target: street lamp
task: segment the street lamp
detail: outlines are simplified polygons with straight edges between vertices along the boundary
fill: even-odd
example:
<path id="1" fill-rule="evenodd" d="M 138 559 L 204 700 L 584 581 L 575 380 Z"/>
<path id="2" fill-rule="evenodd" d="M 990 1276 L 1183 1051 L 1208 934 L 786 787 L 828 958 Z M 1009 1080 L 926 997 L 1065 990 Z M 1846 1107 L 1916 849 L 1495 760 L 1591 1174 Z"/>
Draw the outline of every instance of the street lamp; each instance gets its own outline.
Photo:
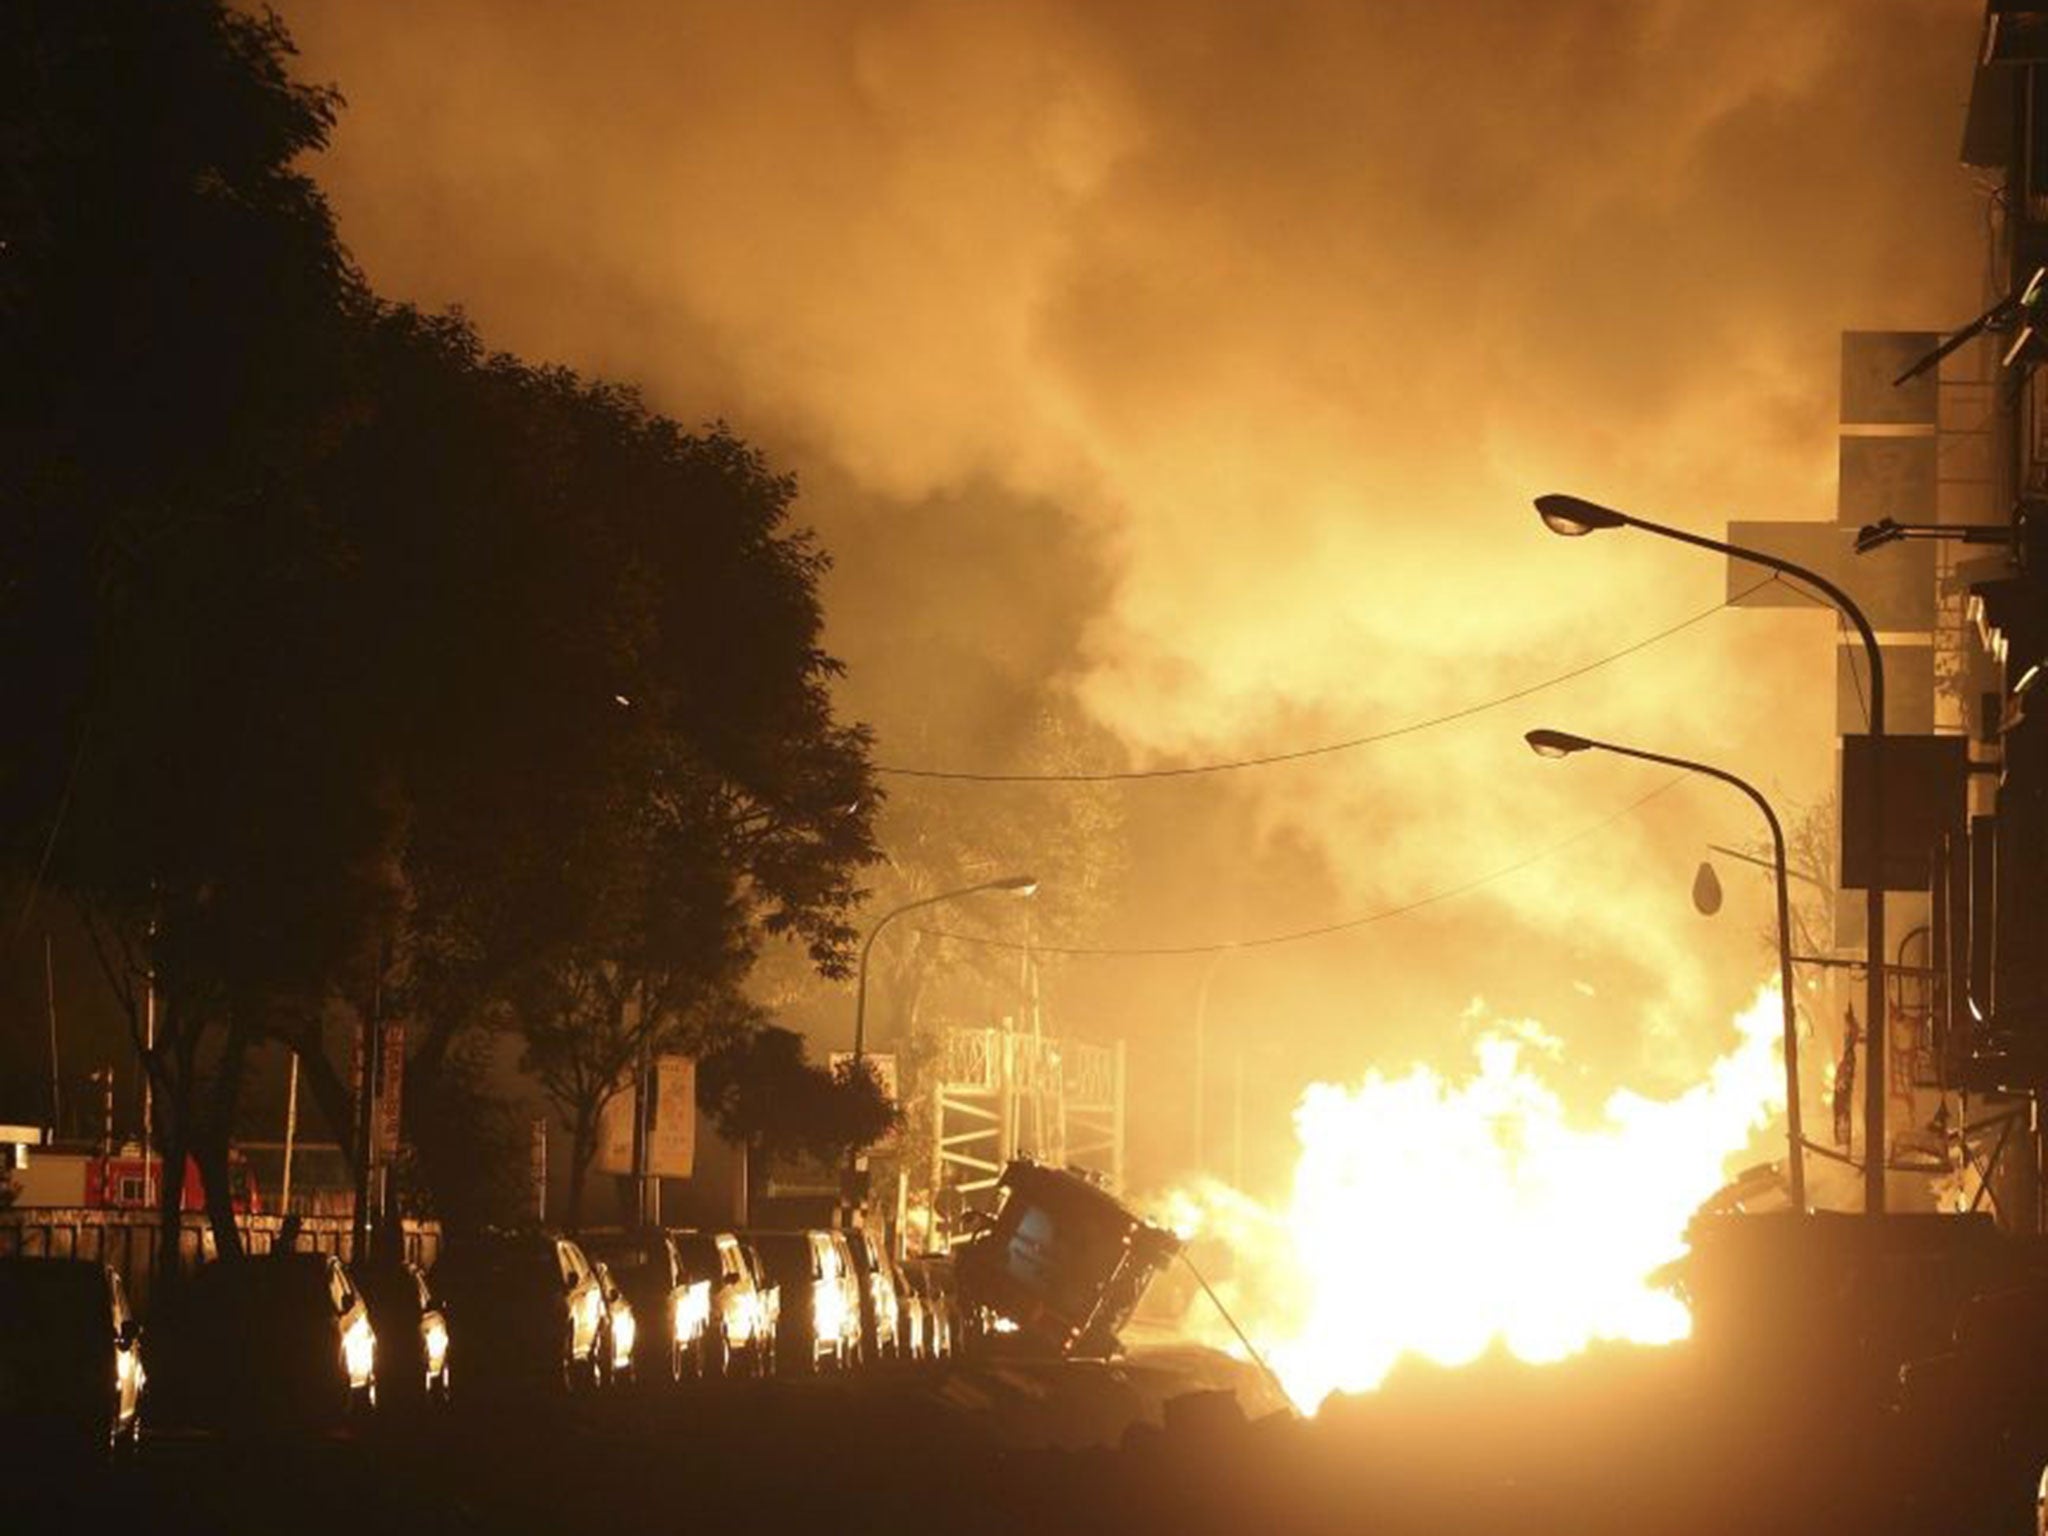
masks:
<path id="1" fill-rule="evenodd" d="M 1005 892 L 1024 898 L 1034 895 L 1039 887 L 1035 876 L 1019 874 L 947 891 L 905 903 L 883 914 L 871 927 L 860 951 L 857 978 L 856 1012 L 852 1056 L 857 1067 L 863 1059 L 865 1006 L 869 955 L 882 930 L 896 918 L 912 911 L 984 892 Z"/>
<path id="2" fill-rule="evenodd" d="M 1004 892 L 1028 898 L 1036 893 L 1039 883 L 1033 875 L 1019 874 L 950 890 L 902 904 L 884 913 L 870 928 L 860 951 L 857 976 L 856 1009 L 852 1056 L 856 1072 L 864 1060 L 865 1012 L 869 956 L 879 935 L 890 922 L 906 913 L 983 892 Z M 844 1174 L 847 1192 L 844 1197 L 850 1206 L 859 1196 L 853 1193 L 855 1182 L 866 1163 L 865 1156 L 859 1149 L 850 1147 L 847 1152 Z"/>
<path id="3" fill-rule="evenodd" d="M 1659 524 L 1570 495 L 1552 493 L 1536 498 L 1535 506 L 1547 527 L 1562 535 L 1576 537 L 1599 530 L 1628 527 L 1761 566 L 1795 578 L 1823 595 L 1856 629 L 1864 647 L 1870 678 L 1871 763 L 1867 830 L 1871 866 L 1866 894 L 1866 968 L 1864 1205 L 1867 1215 L 1879 1217 L 1885 1210 L 1886 1116 L 1885 1046 L 1888 1025 L 1884 971 L 1885 896 L 1883 858 L 1885 824 L 1883 794 L 1885 703 L 1882 656 L 1873 630 L 1859 607 L 1840 587 L 1814 571 L 1774 555 Z"/>
<path id="4" fill-rule="evenodd" d="M 1708 764 L 1541 728 L 1527 733 L 1524 739 L 1539 756 L 1558 758 L 1586 750 L 1603 751 L 1692 772 L 1719 780 L 1745 793 L 1762 813 L 1771 831 L 1775 861 L 1779 955 L 1783 1020 L 1783 1047 L 1787 1117 L 1788 1169 L 1793 1208 L 1802 1215 L 1806 1212 L 1803 1132 L 1800 1097 L 1785 843 L 1780 820 L 1762 793 L 1738 776 Z"/>

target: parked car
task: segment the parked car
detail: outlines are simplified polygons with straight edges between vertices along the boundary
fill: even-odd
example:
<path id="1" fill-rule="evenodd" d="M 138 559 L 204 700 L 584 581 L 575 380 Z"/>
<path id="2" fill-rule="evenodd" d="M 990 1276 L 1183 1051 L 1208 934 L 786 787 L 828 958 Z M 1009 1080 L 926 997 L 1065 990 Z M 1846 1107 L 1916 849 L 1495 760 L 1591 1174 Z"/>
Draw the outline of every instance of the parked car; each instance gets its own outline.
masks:
<path id="1" fill-rule="evenodd" d="M 774 1370 L 779 1354 L 778 1344 L 781 1288 L 771 1279 L 757 1246 L 743 1236 L 738 1241 L 743 1263 L 755 1288 L 756 1308 L 759 1319 L 761 1344 L 759 1359 L 761 1374 L 769 1374 Z"/>
<path id="2" fill-rule="evenodd" d="M 871 1362 L 901 1354 L 898 1300 L 889 1267 L 880 1246 L 865 1228 L 857 1226 L 834 1234 L 848 1252 L 858 1291 L 860 1327 L 860 1355 Z"/>
<path id="3" fill-rule="evenodd" d="M 710 1309 L 709 1285 L 689 1278 L 673 1240 L 659 1231 L 588 1235 L 580 1243 L 587 1255 L 608 1270 L 630 1304 L 637 1324 L 632 1364 L 634 1380 L 647 1385 L 671 1385 L 703 1368 Z"/>
<path id="4" fill-rule="evenodd" d="M 780 1296 L 780 1316 L 777 1334 L 779 1367 L 809 1373 L 828 1363 L 837 1368 L 847 1364 L 858 1345 L 858 1305 L 849 1264 L 830 1232 L 812 1231 L 762 1231 L 750 1235 Z"/>
<path id="5" fill-rule="evenodd" d="M 350 1273 L 364 1299 L 378 1344 L 378 1390 L 380 1406 L 403 1409 L 430 1403 L 445 1404 L 451 1396 L 450 1339 L 447 1315 L 423 1271 L 415 1264 L 388 1257 L 353 1267 Z"/>
<path id="6" fill-rule="evenodd" d="M 310 1251 L 219 1259 L 202 1267 L 171 1302 L 157 1340 L 158 1378 L 151 1397 L 171 1421 L 213 1429 L 335 1428 L 375 1403 L 377 1340 L 366 1304 L 338 1258 Z"/>
<path id="7" fill-rule="evenodd" d="M 846 1356 L 851 1363 L 858 1365 L 865 1361 L 862 1303 L 863 1285 L 856 1267 L 850 1242 L 844 1232 L 833 1230 L 824 1233 L 836 1256 L 836 1266 L 845 1306 Z"/>
<path id="8" fill-rule="evenodd" d="M 66 1443 L 98 1453 L 134 1444 L 139 1435 L 141 1398 L 145 1381 L 139 1328 L 130 1311 L 119 1273 L 98 1261 L 12 1256 L 0 1258 L 0 1445 Z"/>
<path id="9" fill-rule="evenodd" d="M 451 1320 L 450 1362 L 454 1374 L 465 1382 L 465 1391 L 516 1389 L 581 1389 L 602 1380 L 607 1306 L 588 1259 L 574 1242 L 543 1232 L 485 1234 L 451 1243 L 433 1273 Z"/>
<path id="10" fill-rule="evenodd" d="M 706 1334 L 707 1374 L 722 1377 L 731 1374 L 736 1363 L 742 1363 L 751 1374 L 765 1374 L 770 1367 L 774 1339 L 755 1275 L 735 1234 L 684 1229 L 673 1235 L 684 1269 L 690 1280 L 707 1285 L 709 1322 Z"/>
<path id="11" fill-rule="evenodd" d="M 599 1355 L 599 1380 L 601 1385 L 612 1386 L 632 1382 L 634 1378 L 635 1346 L 639 1330 L 638 1321 L 631 1303 L 603 1260 L 597 1260 L 591 1266 L 604 1304 Z"/>
<path id="12" fill-rule="evenodd" d="M 994 1217 L 968 1241 L 955 1245 L 956 1271 L 962 1300 L 1008 1322 L 1018 1345 L 1081 1358 L 1102 1358 L 1117 1350 L 1119 1332 L 1134 1313 L 1149 1283 L 1180 1251 L 1181 1241 L 1173 1232 L 1140 1219 L 1096 1181 L 1080 1173 L 1017 1159 L 1007 1164 L 998 1185 L 999 1205 Z"/>
<path id="13" fill-rule="evenodd" d="M 942 1259 L 929 1256 L 910 1256 L 900 1265 L 905 1284 L 921 1303 L 924 1316 L 924 1352 L 927 1360 L 951 1359 L 959 1345 L 959 1329 L 956 1303 L 950 1292 L 950 1271 Z"/>
<path id="14" fill-rule="evenodd" d="M 884 1246 L 881 1256 L 889 1275 L 897 1306 L 897 1328 L 902 1358 L 916 1362 L 931 1359 L 932 1347 L 929 1313 L 923 1296 L 911 1283 L 901 1262 Z"/>

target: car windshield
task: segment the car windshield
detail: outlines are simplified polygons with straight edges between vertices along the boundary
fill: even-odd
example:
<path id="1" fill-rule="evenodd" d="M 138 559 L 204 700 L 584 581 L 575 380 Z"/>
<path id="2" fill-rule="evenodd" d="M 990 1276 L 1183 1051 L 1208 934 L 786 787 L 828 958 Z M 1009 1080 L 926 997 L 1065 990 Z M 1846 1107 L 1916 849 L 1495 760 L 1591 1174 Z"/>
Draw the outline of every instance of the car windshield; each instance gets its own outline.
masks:
<path id="1" fill-rule="evenodd" d="M 649 1277 L 666 1271 L 665 1254 L 660 1254 L 641 1243 L 629 1240 L 616 1240 L 608 1242 L 587 1242 L 584 1247 L 589 1258 L 605 1264 L 615 1279 L 623 1283 Z"/>
<path id="2" fill-rule="evenodd" d="M 539 1286 L 554 1290 L 562 1283 L 556 1253 L 550 1244 L 508 1243 L 485 1243 L 452 1250 L 436 1268 L 436 1276 L 458 1287 L 469 1284 Z"/>
<path id="3" fill-rule="evenodd" d="M 677 1235 L 675 1239 L 678 1252 L 686 1272 L 694 1279 L 714 1278 L 721 1274 L 721 1267 L 715 1241 L 709 1234 L 694 1232 Z"/>
<path id="4" fill-rule="evenodd" d="M 811 1280 L 811 1251 L 809 1243 L 802 1233 L 764 1234 L 756 1241 L 769 1277 L 779 1283 L 802 1283 Z"/>

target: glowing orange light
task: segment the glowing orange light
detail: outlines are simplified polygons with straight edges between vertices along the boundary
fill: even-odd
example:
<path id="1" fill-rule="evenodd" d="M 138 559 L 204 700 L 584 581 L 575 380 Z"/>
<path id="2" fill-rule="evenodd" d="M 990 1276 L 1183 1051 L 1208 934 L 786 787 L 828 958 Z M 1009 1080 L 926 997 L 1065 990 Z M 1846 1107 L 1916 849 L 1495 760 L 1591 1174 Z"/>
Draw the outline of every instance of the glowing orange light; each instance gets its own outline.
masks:
<path id="1" fill-rule="evenodd" d="M 1528 1041 L 1507 1030 L 1491 1030 L 1476 1043 L 1474 1071 L 1455 1081 L 1423 1065 L 1395 1078 L 1374 1070 L 1353 1088 L 1313 1084 L 1296 1109 L 1301 1152 L 1288 1207 L 1271 1211 L 1220 1185 L 1174 1192 L 1164 1214 L 1183 1234 L 1218 1238 L 1234 1250 L 1235 1276 L 1219 1288 L 1299 1405 L 1312 1408 L 1332 1391 L 1369 1391 L 1409 1352 L 1449 1366 L 1469 1362 L 1497 1342 L 1530 1363 L 1556 1361 L 1602 1339 L 1664 1344 L 1687 1336 L 1691 1319 L 1679 1299 L 1650 1283 L 1653 1272 L 1683 1252 L 1683 1231 L 1693 1210 L 1727 1181 L 1726 1164 L 1783 1112 L 1776 988 L 1767 987 L 1735 1022 L 1740 1041 L 1695 1087 L 1666 1100 L 1618 1089 L 1593 1125 L 1573 1124 L 1559 1097 L 1527 1059 Z"/>

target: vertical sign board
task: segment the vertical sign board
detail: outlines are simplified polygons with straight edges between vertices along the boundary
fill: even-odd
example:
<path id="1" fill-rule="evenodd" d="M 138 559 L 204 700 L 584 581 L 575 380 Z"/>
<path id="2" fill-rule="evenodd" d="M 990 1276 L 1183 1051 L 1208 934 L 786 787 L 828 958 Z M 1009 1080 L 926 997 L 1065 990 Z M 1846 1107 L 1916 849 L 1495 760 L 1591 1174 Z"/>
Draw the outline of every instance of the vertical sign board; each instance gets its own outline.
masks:
<path id="1" fill-rule="evenodd" d="M 682 1055 L 663 1055 L 656 1060 L 654 1078 L 655 1099 L 649 1142 L 649 1171 L 658 1177 L 688 1178 L 693 1175 L 696 1119 L 696 1068 L 694 1058 Z"/>
<path id="2" fill-rule="evenodd" d="M 1892 382 L 1938 346 L 1943 338 L 1938 332 L 1881 331 L 1844 331 L 1841 338 L 1840 422 L 1846 425 L 1934 426 L 1938 417 L 1938 369 L 1930 368 L 1902 386 Z"/>
<path id="3" fill-rule="evenodd" d="M 1877 632 L 1925 632 L 1932 629 L 1935 615 L 1936 573 L 1934 544 L 1926 541 L 1897 541 L 1860 555 L 1854 553 L 1854 529 L 1829 521 L 1737 522 L 1727 524 L 1726 542 L 1782 558 L 1821 575 L 1848 593 Z M 1729 559 L 1726 572 L 1728 601 L 1743 607 L 1802 607 L 1832 616 L 1831 604 L 1787 578 L 1752 591 L 1770 572 L 1750 562 Z"/>
<path id="4" fill-rule="evenodd" d="M 1939 513 L 1939 470 L 1938 439 L 1932 434 L 1909 436 L 1844 436 L 1840 439 L 1837 523 L 1858 526 L 1889 518 L 1902 523 L 1934 523 Z"/>
<path id="5" fill-rule="evenodd" d="M 1908 639 L 1881 644 L 1886 696 L 1886 730 L 1889 735 L 1910 736 L 1931 734 L 1934 730 L 1935 680 L 1934 653 L 1931 640 Z M 1837 645 L 1836 732 L 1843 737 L 1868 731 L 1869 692 L 1868 657 L 1858 638 L 1851 634 Z"/>
<path id="6" fill-rule="evenodd" d="M 1881 861 L 1867 834 L 1875 737 L 1850 734 L 1842 739 L 1840 811 L 1842 836 L 1840 888 L 1864 891 L 1879 870 L 1885 890 L 1925 892 L 1931 881 L 1933 851 L 1942 834 L 1957 831 L 1966 823 L 1967 739 L 1960 736 L 1902 736 L 1882 738 L 1884 758 L 1883 845 Z"/>
<path id="7" fill-rule="evenodd" d="M 403 1022 L 388 1022 L 382 1025 L 379 1066 L 379 1077 L 374 1125 L 376 1155 L 385 1160 L 396 1156 L 399 1149 L 402 1125 L 402 1099 L 405 1053 L 405 1028 Z"/>

